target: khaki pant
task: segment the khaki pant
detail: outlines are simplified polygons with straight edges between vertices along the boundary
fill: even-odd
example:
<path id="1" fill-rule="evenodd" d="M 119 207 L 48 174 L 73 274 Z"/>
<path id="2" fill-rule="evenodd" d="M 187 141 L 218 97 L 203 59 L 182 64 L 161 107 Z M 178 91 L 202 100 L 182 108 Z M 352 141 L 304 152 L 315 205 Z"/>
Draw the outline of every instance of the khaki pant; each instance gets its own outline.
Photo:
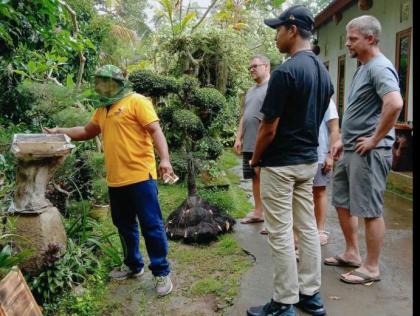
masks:
<path id="1" fill-rule="evenodd" d="M 299 292 L 306 295 L 312 295 L 319 291 L 321 284 L 321 250 L 314 212 L 312 189 L 314 176 L 317 169 L 317 163 L 277 167 L 261 167 L 261 196 L 265 217 L 265 223 L 268 233 L 268 239 L 272 250 L 274 265 L 274 291 L 273 300 L 285 304 L 293 304 L 299 302 Z M 299 239 L 299 263 L 297 263 L 294 248 L 293 227 Z"/>

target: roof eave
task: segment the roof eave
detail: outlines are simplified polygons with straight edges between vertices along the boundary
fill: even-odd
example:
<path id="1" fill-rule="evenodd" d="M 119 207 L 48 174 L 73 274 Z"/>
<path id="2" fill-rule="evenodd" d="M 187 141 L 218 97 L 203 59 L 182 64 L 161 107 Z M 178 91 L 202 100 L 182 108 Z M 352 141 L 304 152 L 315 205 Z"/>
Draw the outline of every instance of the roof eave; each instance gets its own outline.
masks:
<path id="1" fill-rule="evenodd" d="M 357 2 L 357 0 L 333 0 L 330 4 L 315 17 L 315 29 L 317 29 L 323 25 L 327 23 L 332 19 L 333 15 L 339 12 L 342 12 L 353 4 Z"/>

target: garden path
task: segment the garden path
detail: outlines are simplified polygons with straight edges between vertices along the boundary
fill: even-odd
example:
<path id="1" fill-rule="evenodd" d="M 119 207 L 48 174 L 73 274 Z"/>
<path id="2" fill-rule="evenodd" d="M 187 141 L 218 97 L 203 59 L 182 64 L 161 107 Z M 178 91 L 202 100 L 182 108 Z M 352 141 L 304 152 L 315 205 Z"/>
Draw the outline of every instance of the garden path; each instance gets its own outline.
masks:
<path id="1" fill-rule="evenodd" d="M 339 279 L 340 274 L 350 270 L 348 269 L 322 265 L 322 282 L 321 293 L 326 306 L 328 315 L 335 316 L 412 315 L 413 311 L 413 238 L 413 206 L 412 202 L 386 191 L 385 198 L 385 221 L 387 228 L 380 265 L 382 280 L 371 285 L 351 285 L 343 283 Z M 258 223 L 249 225 L 237 224 L 235 228 L 235 234 L 242 248 L 256 257 L 256 264 L 242 277 L 240 293 L 232 307 L 225 311 L 224 315 L 235 316 L 246 316 L 246 309 L 250 306 L 265 304 L 272 297 L 272 266 L 270 249 L 265 236 L 258 234 L 264 224 Z M 326 229 L 331 232 L 329 243 L 322 247 L 322 259 L 340 253 L 344 242 L 335 209 L 329 204 Z M 362 257 L 365 253 L 364 234 L 364 224 L 360 221 L 359 234 L 359 239 Z M 250 181 L 241 181 L 241 186 L 249 193 L 250 201 L 252 201 Z M 231 168 L 236 174 L 241 175 L 241 167 Z M 298 311 L 298 315 L 306 315 L 305 313 Z M 329 193 L 329 203 L 331 198 Z"/>

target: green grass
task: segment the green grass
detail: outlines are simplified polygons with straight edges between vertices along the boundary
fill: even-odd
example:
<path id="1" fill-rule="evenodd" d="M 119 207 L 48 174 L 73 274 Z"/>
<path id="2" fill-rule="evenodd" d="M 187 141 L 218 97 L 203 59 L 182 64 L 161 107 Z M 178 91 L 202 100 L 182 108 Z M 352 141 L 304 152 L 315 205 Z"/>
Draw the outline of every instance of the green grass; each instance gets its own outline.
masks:
<path id="1" fill-rule="evenodd" d="M 222 155 L 219 159 L 219 165 L 226 170 L 236 166 L 237 164 L 238 166 L 238 155 L 235 154 L 233 150 L 234 149 L 225 149 Z"/>
<path id="2" fill-rule="evenodd" d="M 411 201 L 413 201 L 413 194 L 403 190 L 397 185 L 393 184 L 392 182 L 388 182 L 386 186 L 386 190 L 402 197 Z"/>
<path id="3" fill-rule="evenodd" d="M 208 294 L 212 293 L 216 294 L 222 289 L 223 285 L 223 283 L 213 277 L 208 277 L 201 279 L 194 283 L 193 287 L 192 285 L 191 293 L 194 294 L 198 295 L 203 294 Z"/>
<path id="4" fill-rule="evenodd" d="M 160 299 L 155 297 L 150 279 L 132 283 L 109 283 L 108 273 L 112 267 L 112 259 L 104 255 L 99 256 L 101 267 L 98 273 L 88 279 L 82 286 L 87 290 L 83 295 L 76 295 L 69 293 L 60 299 L 59 303 L 47 309 L 56 311 L 52 315 L 76 315 L 80 316 L 103 315 L 118 315 L 132 313 L 139 315 L 171 315 L 172 300 L 179 300 L 192 304 L 203 296 L 212 295 L 219 306 L 227 306 L 232 304 L 234 297 L 238 294 L 241 275 L 251 267 L 252 261 L 241 249 L 233 234 L 220 235 L 219 240 L 206 245 L 187 245 L 180 242 L 169 241 L 169 258 L 172 267 L 176 289 L 168 298 Z M 230 184 L 228 191 L 199 191 L 200 195 L 212 204 L 222 209 L 235 218 L 243 217 L 251 206 L 244 191 L 239 188 L 240 177 L 226 171 L 223 181 Z M 158 187 L 159 191 L 159 199 L 164 219 L 187 198 L 187 184 L 165 185 L 160 183 Z M 239 159 L 229 150 L 224 152 L 219 162 L 219 168 L 226 170 L 237 165 Z M 116 232 L 109 215 L 100 225 L 101 234 Z M 110 240 L 121 255 L 121 246 L 118 235 L 113 235 Z M 140 248 L 147 261 L 147 252 L 142 238 Z"/>
<path id="5" fill-rule="evenodd" d="M 413 179 L 400 174 L 397 172 L 391 172 L 388 177 L 387 181 L 387 185 L 386 187 L 387 191 L 391 192 L 402 197 L 411 201 L 413 201 Z"/>
<path id="6" fill-rule="evenodd" d="M 248 200 L 246 193 L 239 187 L 240 181 L 240 176 L 227 171 L 229 169 L 238 165 L 238 156 L 230 149 L 226 149 L 223 153 L 218 162 L 219 168 L 225 171 L 224 181 L 230 185 L 228 191 L 206 191 L 200 192 L 200 195 L 211 203 L 225 211 L 234 218 L 242 218 L 247 214 L 252 207 L 252 205 Z"/>
<path id="7" fill-rule="evenodd" d="M 220 236 L 219 240 L 207 245 L 187 245 L 180 242 L 169 241 L 169 258 L 172 267 L 176 289 L 169 299 L 158 299 L 150 293 L 150 289 L 144 284 L 134 290 L 142 291 L 141 297 L 137 296 L 137 304 L 136 311 L 137 315 L 171 314 L 171 300 L 177 300 L 177 294 L 182 301 L 188 300 L 192 305 L 200 296 L 213 295 L 217 304 L 224 306 L 232 304 L 234 297 L 238 294 L 241 275 L 251 267 L 252 262 L 247 255 L 243 252 L 232 233 Z M 240 178 L 233 174 L 226 172 L 223 180 L 230 184 L 228 191 L 199 191 L 199 195 L 212 204 L 222 209 L 235 218 L 243 217 L 251 206 L 244 191 L 239 188 Z M 159 184 L 159 199 L 164 219 L 176 208 L 182 203 L 187 196 L 187 187 L 183 182 L 175 185 L 169 185 Z M 97 315 L 116 315 L 124 312 L 124 308 L 120 307 L 116 302 L 106 300 L 102 302 L 102 306 Z M 238 158 L 230 151 L 225 151 L 219 162 L 219 168 L 226 170 L 238 164 Z M 141 246 L 142 253 L 147 257 L 143 240 Z M 110 309 L 112 314 L 107 313 Z"/>

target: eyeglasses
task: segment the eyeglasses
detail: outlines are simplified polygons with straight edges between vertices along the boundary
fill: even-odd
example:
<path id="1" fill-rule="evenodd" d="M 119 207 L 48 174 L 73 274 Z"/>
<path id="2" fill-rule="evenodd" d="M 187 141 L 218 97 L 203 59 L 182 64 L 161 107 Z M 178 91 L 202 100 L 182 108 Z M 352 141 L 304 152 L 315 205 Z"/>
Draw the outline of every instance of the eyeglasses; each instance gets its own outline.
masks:
<path id="1" fill-rule="evenodd" d="M 249 71 L 258 67 L 258 66 L 267 65 L 265 64 L 255 64 L 257 65 L 252 65 L 248 67 L 248 69 Z"/>

